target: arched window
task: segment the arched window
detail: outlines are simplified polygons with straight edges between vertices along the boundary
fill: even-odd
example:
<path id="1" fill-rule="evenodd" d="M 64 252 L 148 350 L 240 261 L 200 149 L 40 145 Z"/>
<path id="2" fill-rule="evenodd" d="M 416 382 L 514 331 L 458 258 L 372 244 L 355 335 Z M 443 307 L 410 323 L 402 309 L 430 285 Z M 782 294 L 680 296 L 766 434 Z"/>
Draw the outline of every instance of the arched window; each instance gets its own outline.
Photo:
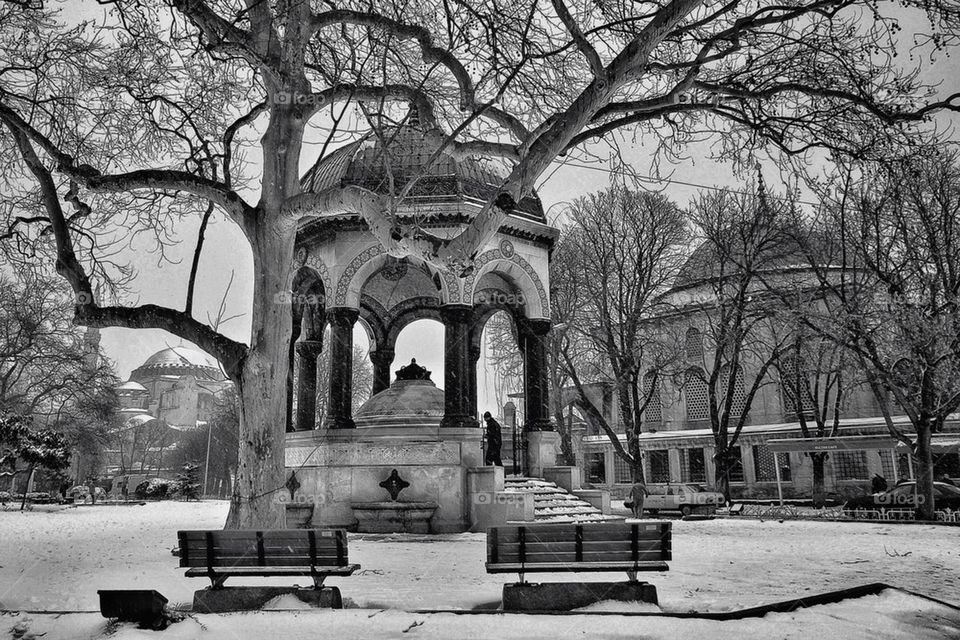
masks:
<path id="1" fill-rule="evenodd" d="M 644 422 L 653 426 L 658 426 L 662 421 L 662 410 L 661 385 L 658 373 L 654 371 L 650 371 L 644 376 L 643 380 L 642 395 L 641 402 L 647 402 L 643 412 Z"/>
<path id="2" fill-rule="evenodd" d="M 731 409 L 730 416 L 740 416 L 745 411 L 746 399 L 744 380 L 742 367 L 737 366 L 732 387 L 730 389 L 729 380 L 730 367 L 728 363 L 721 367 L 719 379 L 721 394 L 725 395 L 729 393 L 729 397 L 726 398 L 727 402 Z"/>
<path id="3" fill-rule="evenodd" d="M 703 344 L 702 331 L 692 327 L 687 330 L 685 340 L 685 354 L 688 359 L 700 359 L 703 355 Z"/>
<path id="4" fill-rule="evenodd" d="M 687 421 L 706 420 L 709 416 L 709 406 L 707 385 L 703 369 L 696 367 L 690 367 L 684 374 L 683 388 L 686 407 L 686 417 Z"/>

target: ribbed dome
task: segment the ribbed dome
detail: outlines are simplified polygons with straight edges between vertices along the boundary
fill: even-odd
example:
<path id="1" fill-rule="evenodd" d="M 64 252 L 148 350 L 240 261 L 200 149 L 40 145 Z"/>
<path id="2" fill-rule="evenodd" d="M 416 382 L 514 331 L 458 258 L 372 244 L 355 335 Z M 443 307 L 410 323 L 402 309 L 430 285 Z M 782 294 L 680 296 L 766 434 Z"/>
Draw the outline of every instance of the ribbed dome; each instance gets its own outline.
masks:
<path id="1" fill-rule="evenodd" d="M 209 356 L 199 351 L 183 347 L 172 347 L 159 351 L 151 356 L 139 367 L 132 372 L 131 379 L 137 381 L 146 377 L 160 375 L 192 375 L 204 379 L 223 380 L 224 376 L 215 360 Z"/>
<path id="2" fill-rule="evenodd" d="M 438 142 L 426 137 L 418 119 L 411 116 L 403 126 L 386 129 L 380 137 L 371 132 L 358 141 L 347 145 L 320 159 L 302 178 L 301 187 L 305 192 L 318 193 L 330 187 L 356 185 L 381 194 L 399 193 L 412 178 L 420 177 L 407 196 L 414 202 L 430 203 L 472 200 L 484 202 L 497 195 L 505 176 L 493 163 L 476 157 L 456 159 L 447 151 L 442 151 L 436 161 L 427 169 L 427 163 L 438 147 Z M 546 223 L 541 202 L 536 196 L 523 199 L 511 215 L 536 221 Z"/>
<path id="3" fill-rule="evenodd" d="M 444 392 L 436 387 L 431 380 L 396 380 L 389 388 L 373 396 L 358 409 L 354 417 L 357 427 L 388 426 L 408 427 L 413 426 L 438 426 L 444 414 Z"/>

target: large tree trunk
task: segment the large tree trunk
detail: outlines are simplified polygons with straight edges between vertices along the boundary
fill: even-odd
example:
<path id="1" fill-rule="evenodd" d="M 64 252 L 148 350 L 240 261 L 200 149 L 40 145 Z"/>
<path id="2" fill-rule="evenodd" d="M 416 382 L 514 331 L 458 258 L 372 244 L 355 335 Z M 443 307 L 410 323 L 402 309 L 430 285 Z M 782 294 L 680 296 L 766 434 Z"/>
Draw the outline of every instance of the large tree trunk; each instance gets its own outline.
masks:
<path id="1" fill-rule="evenodd" d="M 918 503 L 917 507 L 918 517 L 924 520 L 934 520 L 935 503 L 934 492 L 934 467 L 931 444 L 932 436 L 932 425 L 928 419 L 921 419 L 916 426 L 917 435 L 915 457 L 917 464 L 916 475 Z"/>
<path id="2" fill-rule="evenodd" d="M 813 506 L 817 508 L 822 508 L 825 501 L 825 467 L 826 453 L 811 453 L 813 481 L 812 495 L 813 501 Z"/>
<path id="3" fill-rule="evenodd" d="M 284 528 L 284 504 L 277 499 L 284 490 L 284 451 L 289 345 L 292 329 L 290 305 L 285 303 L 293 254 L 294 232 L 261 223 L 254 247 L 254 293 L 251 344 L 237 382 L 240 407 L 239 461 L 226 528 Z"/>

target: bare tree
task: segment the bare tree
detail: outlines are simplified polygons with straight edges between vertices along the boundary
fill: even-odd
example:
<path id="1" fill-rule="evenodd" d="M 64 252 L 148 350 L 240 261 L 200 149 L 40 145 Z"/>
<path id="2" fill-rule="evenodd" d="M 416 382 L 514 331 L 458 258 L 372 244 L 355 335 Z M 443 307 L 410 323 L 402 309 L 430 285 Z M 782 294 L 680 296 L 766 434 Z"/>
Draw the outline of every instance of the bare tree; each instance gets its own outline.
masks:
<path id="1" fill-rule="evenodd" d="M 219 359 L 241 394 L 241 458 L 229 526 L 261 527 L 281 524 L 283 512 L 271 493 L 281 491 L 286 383 L 276 372 L 286 370 L 292 326 L 290 305 L 276 304 L 289 288 L 296 230 L 304 218 L 347 212 L 358 213 L 390 254 L 419 256 L 439 269 L 465 276 L 478 251 L 560 155 L 593 157 L 597 140 L 613 145 L 636 134 L 652 140 L 666 159 L 677 155 L 683 142 L 703 134 L 718 135 L 720 155 L 737 159 L 745 148 L 769 147 L 798 158 L 814 147 L 863 156 L 881 155 L 914 131 L 933 110 L 954 105 L 936 102 L 917 72 L 895 66 L 897 21 L 866 0 L 798 0 L 783 4 L 671 0 L 660 3 L 492 3 L 487 0 L 436 3 L 170 0 L 116 0 L 96 22 L 64 24 L 56 12 L 20 2 L 0 5 L 0 120 L 3 124 L 4 237 L 25 254 L 53 260 L 76 294 L 75 319 L 84 325 L 162 328 L 193 342 Z M 398 104 L 413 104 L 432 142 L 459 155 L 484 154 L 506 165 L 508 176 L 459 235 L 439 238 L 416 219 L 402 221 L 395 215 L 417 180 L 397 183 L 385 193 L 339 185 L 317 194 L 302 194 L 300 181 L 305 135 L 317 126 L 333 145 L 363 133 L 381 134 L 402 117 Z M 190 269 L 182 309 L 154 304 L 99 303 L 93 287 L 123 275 L 121 261 L 101 259 L 135 235 L 165 247 L 186 219 L 200 220 L 201 237 L 212 214 L 242 229 L 254 259 L 250 344 L 231 340 L 193 316 L 193 294 L 198 268 Z M 935 47 L 952 46 L 957 25 L 955 0 L 911 1 L 907 5 L 927 12 Z M 242 161 L 248 144 L 262 163 L 256 172 Z"/>
<path id="2" fill-rule="evenodd" d="M 616 452 L 630 467 L 635 479 L 644 479 L 638 436 L 643 432 L 645 412 L 652 402 L 660 404 L 660 380 L 668 364 L 673 360 L 674 351 L 648 320 L 664 310 L 661 297 L 672 283 L 682 262 L 687 230 L 684 212 L 662 195 L 615 187 L 577 200 L 569 210 L 570 225 L 566 231 L 566 249 L 569 253 L 569 262 L 563 275 L 575 289 L 577 311 L 573 313 L 575 320 L 566 330 L 567 339 L 560 348 L 567 373 L 577 394 L 577 406 L 608 436 Z M 617 426 L 598 408 L 586 389 L 583 350 L 574 346 L 576 336 L 595 356 L 596 375 L 613 384 L 619 410 L 619 426 L 626 435 L 626 446 L 621 442 Z"/>
<path id="3" fill-rule="evenodd" d="M 852 167 L 836 187 L 823 194 L 823 208 L 805 236 L 812 240 L 807 250 L 814 255 L 823 307 L 821 316 L 808 317 L 807 325 L 847 349 L 867 380 L 891 434 L 907 446 L 916 460 L 920 515 L 931 520 L 934 516 L 932 437 L 960 406 L 960 164 L 956 150 L 929 149 L 878 165 Z M 891 416 L 901 411 L 908 417 L 912 434 L 898 428 Z"/>
<path id="4" fill-rule="evenodd" d="M 703 419 L 709 424 L 714 438 L 715 481 L 717 488 L 729 499 L 730 474 L 740 463 L 738 442 L 757 394 L 763 386 L 772 382 L 769 373 L 790 343 L 789 323 L 782 312 L 779 297 L 766 291 L 766 275 L 778 272 L 792 262 L 798 252 L 784 229 L 785 217 L 791 208 L 783 200 L 767 198 L 761 183 L 755 196 L 722 191 L 702 195 L 692 208 L 692 217 L 701 241 L 678 278 L 678 287 L 702 290 L 676 309 L 690 324 L 685 340 L 684 350 L 688 365 L 678 376 L 685 396 L 688 419 Z"/>

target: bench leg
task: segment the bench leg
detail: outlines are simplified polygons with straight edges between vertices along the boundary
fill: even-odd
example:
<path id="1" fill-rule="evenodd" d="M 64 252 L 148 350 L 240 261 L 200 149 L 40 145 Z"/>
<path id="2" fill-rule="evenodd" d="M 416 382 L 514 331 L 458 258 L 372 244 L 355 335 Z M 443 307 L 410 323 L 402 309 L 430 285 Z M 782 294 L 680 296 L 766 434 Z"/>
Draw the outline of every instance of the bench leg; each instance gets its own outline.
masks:
<path id="1" fill-rule="evenodd" d="M 629 582 L 637 582 L 637 571 L 630 570 L 626 572 L 628 577 Z"/>
<path id="2" fill-rule="evenodd" d="M 214 574 L 209 576 L 211 581 L 211 589 L 218 590 L 223 588 L 226 580 L 228 576 L 224 575 L 218 575 Z"/>
<path id="3" fill-rule="evenodd" d="M 323 584 L 326 577 L 326 574 L 313 574 L 312 579 L 313 577 L 314 587 L 315 589 L 319 590 L 323 588 Z"/>

